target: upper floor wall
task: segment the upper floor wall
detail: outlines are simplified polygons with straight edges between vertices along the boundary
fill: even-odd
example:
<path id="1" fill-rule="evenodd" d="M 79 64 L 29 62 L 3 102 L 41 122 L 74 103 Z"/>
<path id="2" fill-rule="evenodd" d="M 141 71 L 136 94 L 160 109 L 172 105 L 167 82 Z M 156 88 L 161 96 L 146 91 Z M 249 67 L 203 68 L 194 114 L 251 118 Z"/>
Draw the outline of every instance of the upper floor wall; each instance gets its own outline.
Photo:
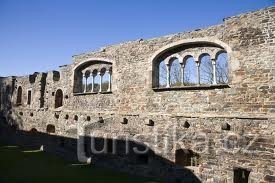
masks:
<path id="1" fill-rule="evenodd" d="M 143 114 L 153 115 L 158 113 L 172 115 L 197 116 L 205 115 L 210 116 L 274 116 L 275 110 L 274 66 L 275 44 L 275 6 L 266 9 L 237 16 L 226 19 L 222 25 L 215 26 L 204 29 L 146 40 L 138 40 L 110 46 L 103 48 L 99 51 L 73 56 L 73 64 L 61 67 L 59 72 L 47 73 L 45 81 L 44 103 L 42 106 L 57 110 L 64 110 L 89 111 L 95 113 L 118 113 Z M 41 98 L 42 85 L 31 85 L 22 83 L 23 92 L 33 87 L 38 92 L 34 100 Z M 62 101 L 62 106 L 57 108 L 55 104 L 57 100 L 56 90 L 62 90 Z M 42 107 L 37 102 L 34 107 Z M 164 73 L 160 72 L 164 67 Z"/>

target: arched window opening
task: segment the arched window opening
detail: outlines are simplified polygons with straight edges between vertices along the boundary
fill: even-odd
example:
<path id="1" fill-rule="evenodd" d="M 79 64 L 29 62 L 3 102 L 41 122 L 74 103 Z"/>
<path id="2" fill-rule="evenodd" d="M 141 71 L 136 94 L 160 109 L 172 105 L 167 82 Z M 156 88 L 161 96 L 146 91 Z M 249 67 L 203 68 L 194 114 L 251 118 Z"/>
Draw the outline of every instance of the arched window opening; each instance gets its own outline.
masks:
<path id="1" fill-rule="evenodd" d="M 175 59 L 171 61 L 170 66 L 170 86 L 180 86 L 181 84 L 181 66 L 178 59 Z"/>
<path id="2" fill-rule="evenodd" d="M 100 72 L 96 71 L 92 72 L 94 73 L 94 92 L 98 93 L 100 89 Z"/>
<path id="3" fill-rule="evenodd" d="M 196 153 L 191 150 L 187 149 L 178 149 L 177 151 L 176 149 L 175 159 L 175 163 L 180 166 L 186 167 L 187 166 L 198 166 L 200 163 L 200 156 Z"/>
<path id="4" fill-rule="evenodd" d="M 162 88 L 166 87 L 167 83 L 167 70 L 166 65 L 164 60 L 160 62 L 159 65 L 159 87 Z"/>
<path id="5" fill-rule="evenodd" d="M 87 92 L 92 92 L 93 84 L 93 78 L 92 73 L 87 79 Z"/>
<path id="6" fill-rule="evenodd" d="M 110 79 L 110 75 L 109 71 L 105 70 L 103 75 L 102 78 L 102 92 L 106 92 L 109 91 L 109 85 Z"/>
<path id="7" fill-rule="evenodd" d="M 47 124 L 46 131 L 48 133 L 55 133 L 55 126 L 50 124 L 48 126 Z"/>
<path id="8" fill-rule="evenodd" d="M 32 128 L 30 131 L 31 134 L 35 134 L 39 132 L 38 131 L 36 128 Z"/>
<path id="9" fill-rule="evenodd" d="M 61 89 L 58 89 L 55 94 L 55 108 L 59 108 L 59 107 L 63 106 L 63 93 Z"/>
<path id="10" fill-rule="evenodd" d="M 76 114 L 74 117 L 75 122 L 76 121 L 78 121 L 78 116 Z"/>
<path id="11" fill-rule="evenodd" d="M 83 92 L 86 93 L 90 91 L 89 88 L 89 83 L 87 83 L 91 81 L 89 79 L 91 75 L 91 74 L 89 70 L 88 70 L 84 72 L 83 77 L 83 81 L 82 79 L 83 83 Z"/>
<path id="12" fill-rule="evenodd" d="M 216 58 L 217 58 L 216 61 L 216 67 L 217 83 L 220 84 L 227 84 L 228 82 L 228 57 L 227 53 L 223 52 L 221 53 L 219 53 Z"/>
<path id="13" fill-rule="evenodd" d="M 22 91 L 23 93 L 22 88 L 23 87 L 19 86 L 17 92 L 17 96 L 16 103 L 17 105 L 21 105 L 22 103 Z"/>
<path id="14" fill-rule="evenodd" d="M 196 85 L 198 80 L 197 78 L 198 78 L 196 70 L 196 66 L 197 68 L 195 61 L 193 57 L 191 57 L 187 59 L 185 63 L 184 72 L 184 84 L 185 86 L 189 86 Z"/>
<path id="15" fill-rule="evenodd" d="M 210 55 L 206 54 L 205 54 L 201 55 L 201 56 L 199 60 L 200 64 L 199 69 L 200 67 L 200 84 L 209 84 L 209 85 L 213 83 L 214 76 L 213 75 L 213 67 Z"/>
<path id="16" fill-rule="evenodd" d="M 92 60 L 91 61 L 87 61 L 82 63 L 74 69 L 74 93 L 77 94 L 85 93 L 87 94 L 91 93 L 96 93 L 107 92 L 111 91 L 112 68 L 112 63 L 108 61 Z"/>

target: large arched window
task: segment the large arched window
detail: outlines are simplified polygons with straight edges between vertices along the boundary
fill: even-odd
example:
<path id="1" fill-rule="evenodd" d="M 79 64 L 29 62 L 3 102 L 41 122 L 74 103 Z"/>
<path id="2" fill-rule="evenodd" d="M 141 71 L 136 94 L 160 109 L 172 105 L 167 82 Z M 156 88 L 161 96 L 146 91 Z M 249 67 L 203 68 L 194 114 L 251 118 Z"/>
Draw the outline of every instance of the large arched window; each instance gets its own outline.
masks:
<path id="1" fill-rule="evenodd" d="M 22 91 L 23 93 L 22 88 L 23 87 L 19 86 L 17 92 L 17 96 L 16 103 L 17 105 L 21 105 L 22 103 Z"/>
<path id="2" fill-rule="evenodd" d="M 59 107 L 63 106 L 63 93 L 61 89 L 58 89 L 55 94 L 55 108 L 59 108 Z"/>
<path id="3" fill-rule="evenodd" d="M 153 65 L 152 70 L 152 85 L 154 89 L 163 88 L 179 89 L 180 88 L 207 88 L 228 87 L 228 61 L 227 50 L 232 51 L 229 47 L 220 41 L 212 42 L 201 39 L 196 41 L 192 40 L 179 42 L 178 44 L 171 44 L 171 47 L 167 46 L 157 52 L 152 58 Z"/>
<path id="4" fill-rule="evenodd" d="M 74 91 L 72 91 L 76 94 L 87 94 L 102 93 L 111 92 L 112 86 L 112 62 L 108 61 L 104 59 L 97 59 L 93 60 L 85 61 L 77 65 L 74 69 Z"/>

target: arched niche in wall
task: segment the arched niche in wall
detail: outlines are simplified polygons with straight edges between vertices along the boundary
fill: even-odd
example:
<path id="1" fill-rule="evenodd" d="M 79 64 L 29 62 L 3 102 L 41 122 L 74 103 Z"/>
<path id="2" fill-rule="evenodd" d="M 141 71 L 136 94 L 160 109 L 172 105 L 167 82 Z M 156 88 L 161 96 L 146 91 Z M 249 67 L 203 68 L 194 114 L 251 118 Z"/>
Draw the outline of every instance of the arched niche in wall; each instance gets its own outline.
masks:
<path id="1" fill-rule="evenodd" d="M 22 95 L 23 91 L 21 86 L 19 86 L 17 90 L 17 94 L 16 103 L 17 105 L 21 105 L 22 103 Z"/>
<path id="2" fill-rule="evenodd" d="M 75 66 L 73 70 L 73 93 L 76 94 L 87 94 L 98 93 L 111 92 L 112 78 L 112 61 L 104 59 L 96 58 L 94 59 L 90 59 L 82 62 Z"/>
<path id="3" fill-rule="evenodd" d="M 55 94 L 55 108 L 58 108 L 63 106 L 63 91 L 60 89 L 58 89 Z"/>
<path id="4" fill-rule="evenodd" d="M 53 81 L 59 81 L 60 79 L 60 72 L 56 71 L 52 71 L 53 73 Z"/>
<path id="5" fill-rule="evenodd" d="M 152 64 L 151 77 L 150 81 L 152 81 L 151 86 L 155 89 L 163 89 L 167 90 L 175 88 L 178 89 L 184 89 L 192 87 L 199 87 L 197 88 L 206 87 L 214 88 L 219 87 L 226 87 L 229 81 L 229 71 L 230 55 L 232 51 L 230 47 L 224 43 L 218 40 L 205 38 L 198 38 L 192 39 L 182 40 L 168 45 L 164 47 L 159 50 L 149 59 Z M 221 54 L 226 54 L 226 56 L 222 55 L 223 59 L 221 59 Z M 221 83 L 220 80 L 226 81 Z"/>
<path id="6" fill-rule="evenodd" d="M 48 124 L 46 128 L 46 132 L 49 133 L 55 133 L 55 126 L 51 124 Z"/>

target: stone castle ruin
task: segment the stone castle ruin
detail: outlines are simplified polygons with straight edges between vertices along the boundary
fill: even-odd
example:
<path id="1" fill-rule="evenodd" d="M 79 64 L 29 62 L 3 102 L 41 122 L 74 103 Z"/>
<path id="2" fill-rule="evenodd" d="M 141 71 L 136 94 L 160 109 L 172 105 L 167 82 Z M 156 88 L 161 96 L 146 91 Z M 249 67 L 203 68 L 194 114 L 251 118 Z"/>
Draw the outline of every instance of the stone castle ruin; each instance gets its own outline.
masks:
<path id="1" fill-rule="evenodd" d="M 1 138 L 25 145 L 43 146 L 44 150 L 89 163 L 96 166 L 108 167 L 140 175 L 150 176 L 164 182 L 227 182 L 242 183 L 275 182 L 275 165 L 274 148 L 275 124 L 275 6 L 268 8 L 224 19 L 223 24 L 203 29 L 146 40 L 138 40 L 105 47 L 97 51 L 73 56 L 73 64 L 61 66 L 58 71 L 40 72 L 21 77 L 15 76 L 0 78 Z"/>

